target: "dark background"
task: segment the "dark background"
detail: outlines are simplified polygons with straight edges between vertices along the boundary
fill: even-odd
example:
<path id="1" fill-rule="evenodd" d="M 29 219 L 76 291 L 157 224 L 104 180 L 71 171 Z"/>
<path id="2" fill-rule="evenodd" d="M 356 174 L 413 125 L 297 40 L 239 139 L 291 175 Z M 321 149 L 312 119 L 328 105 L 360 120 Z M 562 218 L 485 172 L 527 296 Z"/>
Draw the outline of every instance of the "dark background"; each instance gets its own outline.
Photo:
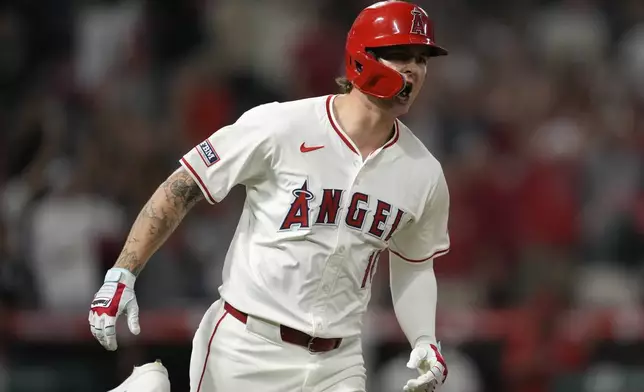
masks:
<path id="1" fill-rule="evenodd" d="M 191 337 L 204 311 L 217 297 L 221 266 L 243 202 L 243 189 L 236 189 L 220 206 L 199 205 L 151 261 L 136 285 L 143 320 L 141 336 L 134 338 L 120 325 L 118 352 L 106 352 L 92 339 L 87 322 L 88 304 L 117 255 L 132 221 L 155 187 L 177 167 L 177 159 L 199 141 L 256 104 L 335 92 L 334 77 L 341 75 L 344 36 L 365 0 L 152 0 L 148 1 L 0 0 L 0 226 L 0 391 L 105 391 L 118 385 L 136 365 L 159 358 L 169 367 L 174 391 L 187 391 Z M 450 56 L 430 61 L 427 82 L 412 112 L 403 119 L 443 164 L 452 197 L 450 228 L 453 251 L 436 262 L 440 291 L 438 329 L 451 375 L 442 392 L 641 392 L 644 379 L 644 315 L 641 310 L 644 254 L 644 2 L 637 0 L 487 0 L 420 1 L 435 21 L 437 41 L 451 51 Z M 391 311 L 386 263 L 381 263 L 365 328 L 365 348 L 371 392 L 399 391 L 410 374 L 404 367 L 409 351 Z"/>

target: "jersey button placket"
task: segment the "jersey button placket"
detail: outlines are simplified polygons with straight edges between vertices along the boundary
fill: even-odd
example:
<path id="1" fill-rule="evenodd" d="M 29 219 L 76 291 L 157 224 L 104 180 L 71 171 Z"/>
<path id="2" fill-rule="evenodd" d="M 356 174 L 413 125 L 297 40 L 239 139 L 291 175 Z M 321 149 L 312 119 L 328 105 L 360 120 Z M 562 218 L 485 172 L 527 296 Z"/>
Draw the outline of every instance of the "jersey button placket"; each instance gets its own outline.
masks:
<path id="1" fill-rule="evenodd" d="M 364 162 L 360 160 L 354 160 L 353 164 L 356 169 L 358 169 L 354 172 L 353 176 L 353 180 L 351 183 L 352 192 L 354 187 L 360 185 L 361 181 L 361 176 L 365 170 L 367 165 L 370 158 L 364 161 Z"/>
<path id="2" fill-rule="evenodd" d="M 332 256 L 328 261 L 322 273 L 319 285 L 319 290 L 316 296 L 315 303 L 313 307 L 314 323 L 315 331 L 322 331 L 325 327 L 325 314 L 333 284 L 337 270 L 332 268 L 333 258 Z"/>
<path id="3" fill-rule="evenodd" d="M 321 295 L 319 295 L 315 309 L 316 315 L 319 315 L 321 324 L 315 327 L 318 330 L 323 330 L 325 327 L 325 323 L 321 320 L 326 320 L 325 317 L 326 312 L 330 299 L 333 290 L 339 273 L 339 265 L 342 261 L 342 258 L 335 255 L 332 255 L 328 260 L 320 282 L 321 286 Z M 346 249 L 345 245 L 341 245 L 336 249 Z"/>
<path id="4" fill-rule="evenodd" d="M 337 262 L 338 257 L 336 255 L 342 256 L 346 250 L 346 246 L 341 244 L 342 239 L 346 237 L 347 230 L 346 225 L 341 223 L 338 227 L 336 241 L 336 245 L 334 254 L 330 260 L 328 265 L 333 265 L 334 267 Z M 349 195 L 351 196 L 355 191 L 355 187 L 358 183 L 358 177 L 360 172 L 360 168 L 352 173 L 352 178 L 347 178 L 348 182 Z M 359 159 L 354 160 L 354 164 L 357 168 L 361 166 L 361 161 Z M 342 207 L 344 208 L 348 208 L 348 203 Z"/>

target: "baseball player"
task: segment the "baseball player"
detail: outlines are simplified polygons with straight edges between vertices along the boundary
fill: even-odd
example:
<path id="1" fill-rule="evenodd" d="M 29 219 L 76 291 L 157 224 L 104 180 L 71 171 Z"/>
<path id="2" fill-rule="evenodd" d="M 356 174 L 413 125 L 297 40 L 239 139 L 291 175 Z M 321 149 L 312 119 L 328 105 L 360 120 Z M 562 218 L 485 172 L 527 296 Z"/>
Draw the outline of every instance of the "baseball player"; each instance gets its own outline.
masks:
<path id="1" fill-rule="evenodd" d="M 437 296 L 433 259 L 449 251 L 448 223 L 449 195 L 441 165 L 398 117 L 407 112 L 422 88 L 429 58 L 448 54 L 434 42 L 432 23 L 424 9 L 404 1 L 384 1 L 365 8 L 356 19 L 346 40 L 346 77 L 340 81 L 344 93 L 289 102 L 264 104 L 247 111 L 233 124 L 218 130 L 180 159 L 180 166 L 155 192 L 136 219 L 122 252 L 91 304 L 89 319 L 93 335 L 107 350 L 117 350 L 115 319 L 125 313 L 131 333 L 140 333 L 134 283 L 151 255 L 162 245 L 192 207 L 203 198 L 210 204 L 220 202 L 237 183 L 246 187 L 246 202 L 225 260 L 220 298 L 207 310 L 195 334 L 190 366 L 190 392 L 224 392 L 260 390 L 266 392 L 307 391 L 365 391 L 366 378 L 361 347 L 361 322 L 370 298 L 370 285 L 381 255 L 387 250 L 390 255 L 390 281 L 395 313 L 412 349 L 407 367 L 419 370 L 419 377 L 400 387 L 405 391 L 431 391 L 444 382 L 448 371 L 435 337 L 435 319 Z M 150 390 L 165 390 L 151 383 Z"/>

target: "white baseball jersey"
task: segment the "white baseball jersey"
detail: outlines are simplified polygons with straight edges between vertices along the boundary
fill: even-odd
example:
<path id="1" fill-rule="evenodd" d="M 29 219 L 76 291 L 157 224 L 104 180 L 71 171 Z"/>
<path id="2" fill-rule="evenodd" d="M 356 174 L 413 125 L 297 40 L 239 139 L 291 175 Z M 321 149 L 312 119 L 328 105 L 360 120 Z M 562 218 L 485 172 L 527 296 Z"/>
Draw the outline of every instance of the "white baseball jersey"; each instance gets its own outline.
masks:
<path id="1" fill-rule="evenodd" d="M 381 254 L 387 248 L 409 262 L 421 262 L 446 253 L 450 247 L 447 229 L 449 200 L 448 191 L 441 165 L 402 122 L 396 121 L 393 137 L 382 147 L 363 160 L 356 147 L 335 120 L 332 108 L 334 95 L 281 103 L 274 102 L 256 107 L 243 114 L 235 123 L 220 129 L 185 155 L 180 162 L 194 178 L 210 203 L 220 202 L 236 184 L 244 184 L 247 194 L 240 220 L 226 257 L 220 291 L 221 297 L 242 311 L 321 337 L 345 337 L 359 335 L 370 294 L 370 284 Z"/>

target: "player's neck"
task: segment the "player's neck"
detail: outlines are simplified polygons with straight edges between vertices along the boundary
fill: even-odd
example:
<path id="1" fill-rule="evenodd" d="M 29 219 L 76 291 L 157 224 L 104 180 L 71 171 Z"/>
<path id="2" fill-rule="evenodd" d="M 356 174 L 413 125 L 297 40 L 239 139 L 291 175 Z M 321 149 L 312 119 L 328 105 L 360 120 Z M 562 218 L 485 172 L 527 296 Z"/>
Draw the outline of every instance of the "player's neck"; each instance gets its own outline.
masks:
<path id="1" fill-rule="evenodd" d="M 344 131 L 348 135 L 359 150 L 364 159 L 374 151 L 383 146 L 391 138 L 394 125 L 396 119 L 393 115 L 388 115 L 381 109 L 367 99 L 364 95 L 356 93 L 352 94 L 338 95 L 334 101 L 333 109 L 337 120 Z"/>

